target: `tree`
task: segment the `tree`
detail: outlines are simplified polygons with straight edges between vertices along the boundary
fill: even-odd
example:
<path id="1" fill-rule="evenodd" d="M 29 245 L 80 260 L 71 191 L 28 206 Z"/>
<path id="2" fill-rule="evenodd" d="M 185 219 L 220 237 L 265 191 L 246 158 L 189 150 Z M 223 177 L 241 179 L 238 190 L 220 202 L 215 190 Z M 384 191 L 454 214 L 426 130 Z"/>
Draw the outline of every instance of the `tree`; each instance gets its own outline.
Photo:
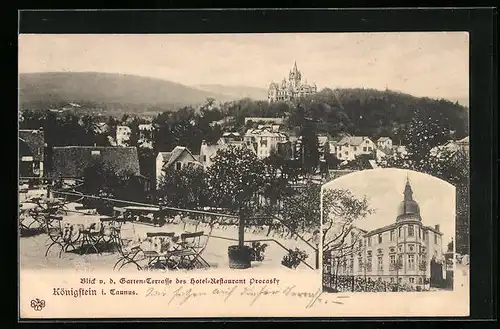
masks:
<path id="1" fill-rule="evenodd" d="M 265 172 L 265 166 L 252 151 L 244 147 L 237 147 L 232 145 L 225 149 L 219 150 L 212 160 L 213 164 L 209 168 L 207 172 L 208 191 L 212 201 L 216 206 L 238 211 L 239 217 L 239 246 L 243 249 L 244 241 L 244 235 L 245 219 L 248 215 L 250 202 L 252 198 L 261 188 L 265 180 L 263 173 Z"/>
<path id="2" fill-rule="evenodd" d="M 307 126 L 301 130 L 299 139 L 300 138 L 301 143 L 300 146 L 300 158 L 302 162 L 302 166 L 307 172 L 312 173 L 317 169 L 319 162 L 319 149 L 317 136 L 313 129 L 309 126 Z"/>
<path id="3" fill-rule="evenodd" d="M 157 196 L 163 200 L 162 202 L 164 205 L 181 208 L 192 209 L 196 209 L 201 207 L 207 205 L 207 189 L 205 177 L 205 173 L 202 168 L 198 167 L 188 166 L 179 170 L 175 169 L 167 170 L 161 179 L 159 189 L 158 187 Z"/>
<path id="4" fill-rule="evenodd" d="M 322 205 L 323 211 L 322 216 L 323 220 L 323 254 L 334 255 L 334 257 L 350 255 L 354 252 L 359 244 L 362 235 L 355 228 L 355 222 L 366 217 L 375 211 L 369 208 L 366 198 L 361 200 L 357 198 L 349 190 L 333 189 L 324 189 L 322 193 Z"/>

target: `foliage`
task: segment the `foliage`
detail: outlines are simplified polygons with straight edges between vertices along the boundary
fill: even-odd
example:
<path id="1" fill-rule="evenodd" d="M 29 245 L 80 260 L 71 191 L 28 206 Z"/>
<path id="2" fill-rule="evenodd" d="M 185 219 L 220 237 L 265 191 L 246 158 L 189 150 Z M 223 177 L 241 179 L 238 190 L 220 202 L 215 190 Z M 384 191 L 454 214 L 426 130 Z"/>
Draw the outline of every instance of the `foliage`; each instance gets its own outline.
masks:
<path id="1" fill-rule="evenodd" d="M 175 169 L 167 170 L 162 177 L 160 181 L 160 185 L 157 191 L 158 198 L 161 198 L 163 205 L 181 208 L 192 209 L 198 208 L 207 204 L 205 173 L 202 168 L 198 167 L 188 166 L 179 170 Z"/>
<path id="2" fill-rule="evenodd" d="M 308 255 L 305 251 L 298 249 L 300 248 L 296 248 L 293 250 L 289 250 L 288 254 L 283 257 L 281 264 L 291 269 L 295 269 L 299 266 L 301 262 L 305 261 L 308 257 Z"/>
<path id="3" fill-rule="evenodd" d="M 252 198 L 262 187 L 265 181 L 264 173 L 265 169 L 264 163 L 250 150 L 244 147 L 238 147 L 231 145 L 229 147 L 218 151 L 213 158 L 213 164 L 207 169 L 207 175 L 208 193 L 214 206 L 236 210 L 247 207 Z"/>
<path id="4" fill-rule="evenodd" d="M 366 199 L 358 199 L 349 190 L 335 189 L 323 189 L 322 195 L 323 249 L 324 254 L 344 256 L 354 253 L 361 238 L 360 233 L 355 231 L 355 222 L 374 212 L 374 210 L 370 208 Z M 352 240 L 347 240 L 350 235 Z"/>
<path id="5" fill-rule="evenodd" d="M 318 184 L 308 183 L 305 187 L 291 194 L 284 196 L 282 201 L 283 203 L 282 212 L 280 213 L 282 222 L 292 231 L 302 231 L 313 228 L 319 228 L 320 219 L 320 196 L 321 186 Z"/>
<path id="6" fill-rule="evenodd" d="M 318 168 L 320 155 L 319 151 L 318 140 L 317 136 L 313 128 L 309 126 L 305 126 L 307 127 L 302 128 L 300 132 L 299 143 L 300 141 L 299 153 L 300 151 L 299 157 L 302 163 L 302 167 L 309 173 L 314 173 L 317 168 Z"/>
<path id="7" fill-rule="evenodd" d="M 340 169 L 359 170 L 373 169 L 373 168 L 369 161 L 375 159 L 375 156 L 371 154 L 363 154 L 356 156 L 354 160 L 349 161 L 345 164 L 339 165 Z"/>
<path id="8" fill-rule="evenodd" d="M 84 169 L 84 186 L 83 186 L 85 194 L 98 196 L 104 193 L 121 200 L 130 200 L 141 201 L 145 198 L 141 184 L 135 177 L 133 173 L 125 171 L 115 171 L 102 167 L 98 162 L 92 164 Z"/>
<path id="9" fill-rule="evenodd" d="M 251 259 L 255 261 L 263 261 L 265 258 L 265 250 L 267 249 L 268 245 L 269 244 L 264 243 L 262 244 L 257 241 L 253 241 L 251 247 L 250 251 L 251 255 Z"/>

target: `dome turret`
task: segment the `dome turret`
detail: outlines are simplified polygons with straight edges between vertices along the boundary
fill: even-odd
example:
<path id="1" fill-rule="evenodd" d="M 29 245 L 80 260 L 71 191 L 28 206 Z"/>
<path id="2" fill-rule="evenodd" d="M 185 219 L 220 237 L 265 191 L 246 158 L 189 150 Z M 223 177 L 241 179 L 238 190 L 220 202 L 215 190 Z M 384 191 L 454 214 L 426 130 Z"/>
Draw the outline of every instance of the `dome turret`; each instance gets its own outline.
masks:
<path id="1" fill-rule="evenodd" d="M 417 202 L 413 198 L 413 192 L 408 177 L 407 180 L 404 191 L 404 200 L 400 204 L 398 208 L 397 221 L 398 222 L 409 220 L 416 220 L 421 221 L 420 208 Z"/>

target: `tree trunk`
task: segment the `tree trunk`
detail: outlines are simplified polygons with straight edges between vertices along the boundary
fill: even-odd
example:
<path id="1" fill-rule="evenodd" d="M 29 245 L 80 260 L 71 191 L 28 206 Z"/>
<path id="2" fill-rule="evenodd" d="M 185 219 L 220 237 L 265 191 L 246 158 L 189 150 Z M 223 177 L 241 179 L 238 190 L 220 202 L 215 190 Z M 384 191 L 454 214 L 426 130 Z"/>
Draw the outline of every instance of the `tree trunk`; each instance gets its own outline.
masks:
<path id="1" fill-rule="evenodd" d="M 244 239 L 245 217 L 245 213 L 243 207 L 241 207 L 239 211 L 239 226 L 238 243 L 241 250 L 244 246 Z"/>

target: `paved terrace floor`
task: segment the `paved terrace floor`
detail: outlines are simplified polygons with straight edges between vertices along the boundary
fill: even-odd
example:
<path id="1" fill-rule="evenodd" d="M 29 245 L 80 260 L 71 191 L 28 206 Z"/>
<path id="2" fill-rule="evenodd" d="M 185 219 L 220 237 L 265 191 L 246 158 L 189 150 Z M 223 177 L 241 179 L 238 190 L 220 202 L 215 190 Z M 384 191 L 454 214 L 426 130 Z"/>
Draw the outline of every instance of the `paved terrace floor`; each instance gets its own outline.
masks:
<path id="1" fill-rule="evenodd" d="M 55 245 L 51 250 L 46 258 L 45 254 L 49 241 L 47 234 L 39 234 L 32 237 L 20 237 L 20 269 L 43 269 L 48 268 L 53 269 L 58 268 L 62 269 L 69 268 L 88 271 L 112 269 L 119 257 L 118 253 L 103 252 L 102 254 L 94 254 L 80 255 L 72 252 L 62 253 L 61 258 L 58 257 L 59 248 Z M 229 268 L 227 251 L 229 246 L 237 244 L 237 241 L 232 241 L 216 238 L 221 237 L 233 239 L 237 239 L 238 234 L 236 225 L 224 229 L 214 228 L 206 249 L 203 254 L 203 258 L 214 268 Z M 168 224 L 162 227 L 155 227 L 138 223 L 125 223 L 122 228 L 122 237 L 130 237 L 134 235 L 143 235 L 147 232 L 172 232 L 181 233 L 185 231 L 194 232 L 196 228 L 192 225 L 176 224 Z M 315 255 L 312 249 L 304 242 L 299 239 L 289 239 L 280 237 L 277 233 L 266 236 L 266 232 L 262 233 L 245 232 L 245 240 L 272 239 L 276 240 L 289 249 L 298 248 L 307 252 L 309 256 L 306 261 L 310 266 L 315 267 Z M 291 270 L 280 264 L 287 251 L 274 242 L 262 242 L 268 244 L 265 254 L 265 259 L 261 262 L 252 262 L 252 268 L 267 269 L 280 269 Z M 65 219 L 78 219 L 78 216 L 87 216 L 82 214 L 69 213 Z M 209 228 L 199 225 L 196 231 L 203 231 L 208 234 Z M 300 270 L 309 269 L 306 265 L 302 264 L 296 269 Z"/>

